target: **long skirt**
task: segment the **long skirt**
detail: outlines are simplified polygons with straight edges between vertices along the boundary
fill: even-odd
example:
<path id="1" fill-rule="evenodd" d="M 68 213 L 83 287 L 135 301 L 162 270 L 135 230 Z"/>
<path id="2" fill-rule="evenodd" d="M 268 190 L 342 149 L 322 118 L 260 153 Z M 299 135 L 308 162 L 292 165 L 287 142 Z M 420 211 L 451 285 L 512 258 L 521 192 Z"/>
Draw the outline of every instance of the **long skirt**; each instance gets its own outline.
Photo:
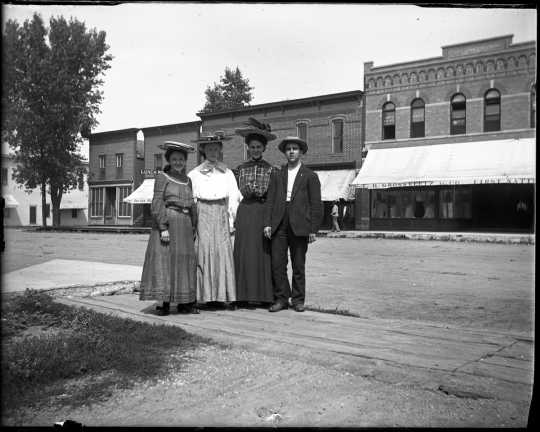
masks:
<path id="1" fill-rule="evenodd" d="M 240 204 L 237 211 L 234 253 L 236 284 L 237 301 L 264 302 L 273 302 L 273 292 L 271 268 L 271 255 L 270 242 L 264 235 L 264 204 L 254 200 L 243 200 Z"/>
<path id="2" fill-rule="evenodd" d="M 215 201 L 198 201 L 197 205 L 198 211 L 198 222 L 196 246 L 197 254 L 197 299 L 201 302 L 230 302 L 236 300 L 233 251 L 229 228 L 229 219 L 227 203 L 224 199 Z"/>
<path id="3" fill-rule="evenodd" d="M 167 215 L 169 223 L 168 229 L 170 237 L 170 243 L 161 242 L 159 229 L 155 225 L 152 229 L 146 251 L 142 275 L 140 296 L 140 300 L 156 300 L 182 304 L 196 302 L 196 258 L 192 224 L 190 215 L 171 209 L 167 209 Z"/>

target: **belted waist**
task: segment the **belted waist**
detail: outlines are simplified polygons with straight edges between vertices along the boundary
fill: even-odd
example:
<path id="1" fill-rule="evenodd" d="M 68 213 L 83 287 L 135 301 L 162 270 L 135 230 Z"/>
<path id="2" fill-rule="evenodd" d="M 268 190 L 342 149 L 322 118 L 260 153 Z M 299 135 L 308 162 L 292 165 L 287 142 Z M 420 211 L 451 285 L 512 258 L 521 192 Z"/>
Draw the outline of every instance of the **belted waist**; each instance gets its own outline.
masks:
<path id="1" fill-rule="evenodd" d="M 245 198 L 241 201 L 246 203 L 255 202 L 263 203 L 266 201 L 266 197 L 249 197 Z"/>
<path id="2" fill-rule="evenodd" d="M 165 207 L 179 212 L 181 212 L 186 214 L 190 214 L 192 209 L 190 208 L 192 207 L 181 206 L 173 204 L 169 204 Z"/>
<path id="3" fill-rule="evenodd" d="M 226 198 L 217 199 L 213 200 L 209 200 L 198 198 L 197 201 L 200 202 L 208 204 L 225 204 L 226 202 Z"/>

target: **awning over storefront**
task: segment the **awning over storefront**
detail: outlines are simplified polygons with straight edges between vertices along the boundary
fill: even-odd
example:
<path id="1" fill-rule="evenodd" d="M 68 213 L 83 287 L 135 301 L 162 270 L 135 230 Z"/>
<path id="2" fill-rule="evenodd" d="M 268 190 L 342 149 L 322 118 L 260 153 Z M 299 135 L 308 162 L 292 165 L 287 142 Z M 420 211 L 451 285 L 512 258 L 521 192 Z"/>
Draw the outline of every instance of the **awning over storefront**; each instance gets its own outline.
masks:
<path id="1" fill-rule="evenodd" d="M 154 183 L 154 179 L 145 179 L 141 185 L 134 191 L 124 199 L 124 203 L 125 202 L 133 204 L 149 204 L 152 202 L 153 196 Z"/>
<path id="2" fill-rule="evenodd" d="M 355 177 L 355 170 L 348 170 L 325 170 L 315 171 L 319 178 L 321 185 L 321 197 L 322 201 L 333 201 L 338 199 L 353 200 L 354 198 L 354 189 L 350 188 L 350 185 Z"/>
<path id="3" fill-rule="evenodd" d="M 374 189 L 381 189 L 395 187 L 418 186 L 458 185 L 497 183 L 535 183 L 535 138 L 525 139 L 513 139 L 457 143 L 381 149 L 371 149 L 358 175 L 351 184 L 355 187 Z"/>
<path id="4" fill-rule="evenodd" d="M 5 202 L 5 208 L 14 208 L 18 207 L 19 204 L 15 198 L 10 194 L 8 194 L 4 196 Z"/>

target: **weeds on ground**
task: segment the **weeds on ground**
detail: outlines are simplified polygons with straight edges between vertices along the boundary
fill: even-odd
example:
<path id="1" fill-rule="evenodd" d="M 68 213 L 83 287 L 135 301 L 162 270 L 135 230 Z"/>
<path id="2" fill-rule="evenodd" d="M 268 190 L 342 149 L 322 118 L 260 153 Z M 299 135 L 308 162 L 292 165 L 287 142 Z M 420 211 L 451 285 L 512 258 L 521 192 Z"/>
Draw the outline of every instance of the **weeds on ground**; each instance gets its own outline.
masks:
<path id="1" fill-rule="evenodd" d="M 106 397 L 113 386 L 125 388 L 140 380 L 152 380 L 163 376 L 173 369 L 177 370 L 183 363 L 182 353 L 200 344 L 211 343 L 208 340 L 192 335 L 177 327 L 144 323 L 56 303 L 46 294 L 28 290 L 23 294 L 11 296 L 2 301 L 2 410 L 48 402 L 50 397 L 64 404 L 77 405 Z"/>

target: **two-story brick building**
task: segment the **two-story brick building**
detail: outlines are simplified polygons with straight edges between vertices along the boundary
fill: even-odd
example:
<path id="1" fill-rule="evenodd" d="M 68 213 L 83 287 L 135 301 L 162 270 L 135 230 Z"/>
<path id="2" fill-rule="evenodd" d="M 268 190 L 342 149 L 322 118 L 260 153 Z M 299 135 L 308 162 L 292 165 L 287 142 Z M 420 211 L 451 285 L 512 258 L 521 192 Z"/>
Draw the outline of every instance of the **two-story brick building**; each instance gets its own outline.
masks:
<path id="1" fill-rule="evenodd" d="M 157 173 L 162 170 L 166 162 L 164 157 L 165 151 L 158 147 L 168 140 L 190 143 L 199 138 L 201 121 L 193 121 L 191 122 L 178 123 L 141 128 L 144 138 L 144 169 L 139 173 L 143 176 L 143 181 L 137 189 L 127 197 L 126 201 L 134 207 L 142 216 L 132 222 L 136 225 L 143 226 L 151 226 L 151 215 L 150 206 L 153 196 L 154 178 Z M 198 155 L 195 153 L 188 156 L 186 168 L 187 173 L 197 165 L 199 160 Z"/>
<path id="2" fill-rule="evenodd" d="M 322 197 L 325 204 L 325 219 L 322 227 L 330 227 L 330 211 L 332 200 L 339 199 L 347 200 L 340 207 L 341 212 L 347 208 L 343 222 L 349 229 L 354 227 L 354 208 L 349 187 L 361 163 L 363 136 L 363 91 L 353 91 L 254 105 L 247 107 L 208 113 L 197 113 L 202 121 L 202 135 L 218 132 L 233 136 L 233 139 L 224 143 L 222 159 L 229 167 L 234 168 L 248 159 L 247 150 L 242 137 L 235 135 L 235 129 L 241 127 L 250 116 L 270 124 L 278 138 L 267 146 L 264 158 L 273 165 L 285 164 L 285 156 L 276 148 L 281 138 L 292 135 L 305 139 L 308 144 L 308 151 L 303 158 L 304 163 L 316 171 L 320 178 L 322 189 Z"/>
<path id="3" fill-rule="evenodd" d="M 367 157 L 354 183 L 358 186 L 356 203 L 357 229 L 473 230 L 532 230 L 534 213 L 536 86 L 536 45 L 534 41 L 514 44 L 510 35 L 441 47 L 443 56 L 402 63 L 374 67 L 372 62 L 364 63 L 365 113 Z"/>
<path id="4" fill-rule="evenodd" d="M 89 225 L 134 225 L 137 220 L 142 218 L 142 208 L 138 207 L 124 201 L 143 180 L 144 156 L 138 149 L 137 134 L 140 129 L 134 128 L 91 134 L 89 138 L 89 202 L 88 206 L 89 212 Z"/>

